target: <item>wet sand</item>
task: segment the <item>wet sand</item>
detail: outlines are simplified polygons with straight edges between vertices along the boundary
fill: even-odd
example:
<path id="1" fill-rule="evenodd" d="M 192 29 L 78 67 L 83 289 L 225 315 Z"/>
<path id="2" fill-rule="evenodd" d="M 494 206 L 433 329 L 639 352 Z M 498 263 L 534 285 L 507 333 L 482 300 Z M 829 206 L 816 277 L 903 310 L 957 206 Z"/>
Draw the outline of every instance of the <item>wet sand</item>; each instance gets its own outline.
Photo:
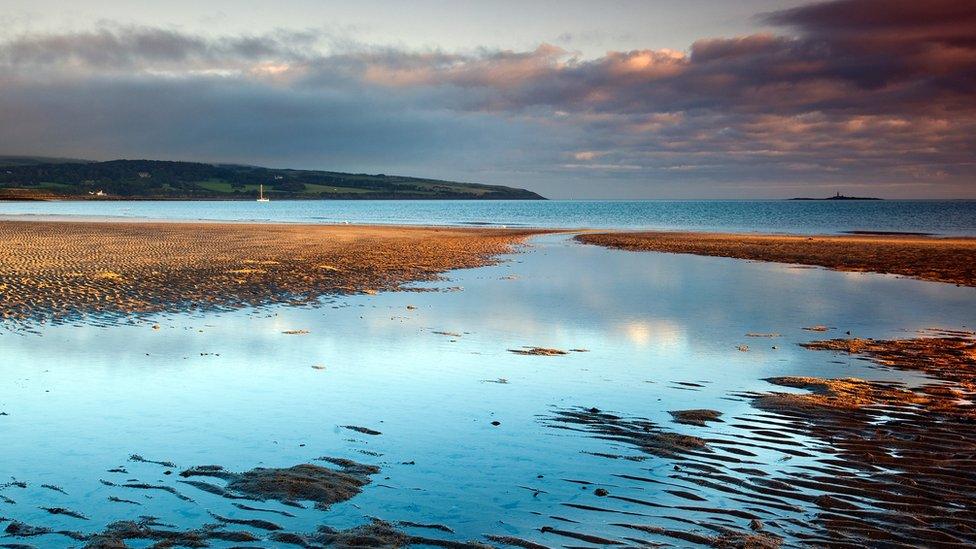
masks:
<path id="1" fill-rule="evenodd" d="M 597 530 L 558 514 L 538 516 L 547 545 L 494 531 L 483 538 L 500 545 L 541 549 L 548 546 L 688 544 L 713 547 L 864 546 L 913 547 L 923 540 L 934 546 L 969 546 L 976 541 L 976 523 L 969 512 L 976 497 L 976 439 L 972 427 L 976 414 L 976 343 L 968 330 L 931 329 L 909 339 L 826 339 L 801 343 L 808 353 L 869 363 L 878 368 L 925 372 L 930 379 L 921 386 L 849 378 L 771 377 L 765 390 L 728 393 L 727 398 L 751 403 L 751 411 L 725 414 L 704 408 L 669 410 L 672 421 L 663 424 L 594 407 L 592 402 L 541 412 L 537 419 L 568 441 L 590 437 L 607 442 L 604 453 L 581 443 L 580 452 L 606 459 L 613 483 L 574 478 L 561 480 L 580 487 L 558 505 L 572 512 L 596 514 L 605 526 Z M 432 279 L 445 269 L 487 263 L 531 233 L 521 231 L 191 224 L 49 223 L 0 224 L 2 271 L 18 291 L 0 293 L 0 300 L 27 304 L 35 313 L 60 310 L 54 289 L 66 279 L 72 292 L 104 297 L 94 301 L 70 301 L 76 312 L 126 312 L 148 310 L 104 300 L 111 282 L 122 297 L 149 291 L 145 302 L 155 307 L 227 307 L 285 299 L 301 303 L 329 293 L 361 293 L 398 288 L 406 281 Z M 11 538 L 49 541 L 52 534 L 93 547 L 125 547 L 126 540 L 204 547 L 212 541 L 306 547 L 341 546 L 381 547 L 416 545 L 483 548 L 480 541 L 447 540 L 451 526 L 378 520 L 342 531 L 323 526 L 313 531 L 288 529 L 277 522 L 309 504 L 320 510 L 356 498 L 371 485 L 379 489 L 380 472 L 402 457 L 375 466 L 328 457 L 283 468 L 200 466 L 184 469 L 170 485 L 117 468 L 100 484 L 113 490 L 109 502 L 138 506 L 143 493 L 175 498 L 188 506 L 215 494 L 247 515 L 206 510 L 216 523 L 191 529 L 167 525 L 150 516 L 113 522 L 95 533 L 0 518 Z M 566 364 L 579 349 L 497 346 L 524 359 Z M 92 508 L 40 507 L 49 514 L 87 521 Z M 128 461 L 175 469 L 175 463 L 132 455 Z M 15 480 L 0 486 L 13 496 L 29 486 Z M 365 427 L 342 425 L 344 429 L 372 437 L 383 433 Z M 403 528 L 437 529 L 437 539 L 409 533 Z M 647 417 L 671 404 L 647 401 Z M 776 332 L 749 332 L 749 338 L 780 337 Z M 621 466 L 648 462 L 646 473 Z M 14 236 L 23 244 L 17 251 L 8 249 Z M 808 332 L 829 332 L 828 326 L 810 326 Z M 240 293 L 220 292 L 235 282 Z M 10 272 L 21 272 L 28 281 L 16 281 Z M 700 383 L 676 382 L 698 391 Z M 290 329 L 288 337 L 309 333 Z M 105 248 L 83 245 L 95 241 Z"/>
<path id="2" fill-rule="evenodd" d="M 528 230 L 259 224 L 185 223 L 0 221 L 0 315 L 7 320 L 56 320 L 94 314 L 124 314 L 204 308 L 215 309 L 286 302 L 312 303 L 324 295 L 370 293 L 400 289 L 405 283 L 432 280 L 447 270 L 487 265 L 537 231 Z"/>
<path id="3" fill-rule="evenodd" d="M 804 265 L 815 265 L 837 270 L 896 274 L 926 280 L 952 283 L 960 285 L 976 286 L 976 238 L 941 238 L 911 235 L 877 234 L 864 234 L 837 236 L 827 235 L 815 236 L 680 232 L 614 232 L 581 234 L 575 238 L 580 242 L 634 251 L 651 251 L 716 256 Z"/>
<path id="4" fill-rule="evenodd" d="M 638 485 L 655 486 L 687 502 L 676 505 L 648 499 L 617 496 L 610 490 L 604 503 L 588 509 L 629 521 L 614 525 L 682 541 L 716 547 L 778 547 L 786 538 L 811 546 L 852 547 L 914 547 L 924 539 L 926 546 L 970 546 L 976 539 L 976 523 L 970 511 L 976 494 L 974 418 L 973 381 L 976 377 L 976 341 L 966 334 L 933 332 L 916 338 L 899 340 L 834 339 L 801 344 L 812 351 L 830 351 L 869 361 L 878 367 L 922 371 L 933 378 L 919 387 L 851 378 L 776 377 L 765 380 L 774 386 L 800 389 L 806 392 L 750 392 L 731 395 L 750 401 L 757 411 L 730 418 L 719 429 L 699 422 L 698 436 L 682 435 L 644 418 L 623 417 L 594 408 L 566 408 L 545 419 L 552 427 L 579 432 L 638 450 L 638 455 L 604 455 L 613 460 L 638 460 L 641 454 L 669 458 L 675 463 L 666 479 L 654 476 L 614 475 Z M 642 523 L 617 507 L 622 502 L 646 506 L 652 515 L 676 521 L 675 527 L 664 527 L 660 522 Z M 761 453 L 779 453 L 782 465 L 771 471 L 762 465 Z M 742 505 L 727 509 L 714 499 L 717 494 L 728 494 Z M 678 517 L 690 511 L 712 514 L 706 521 Z M 672 412 L 678 424 L 688 414 L 697 416 L 707 409 Z M 628 538 L 608 540 L 616 545 L 636 540 Z M 790 465 L 792 459 L 807 460 L 804 464 Z"/>

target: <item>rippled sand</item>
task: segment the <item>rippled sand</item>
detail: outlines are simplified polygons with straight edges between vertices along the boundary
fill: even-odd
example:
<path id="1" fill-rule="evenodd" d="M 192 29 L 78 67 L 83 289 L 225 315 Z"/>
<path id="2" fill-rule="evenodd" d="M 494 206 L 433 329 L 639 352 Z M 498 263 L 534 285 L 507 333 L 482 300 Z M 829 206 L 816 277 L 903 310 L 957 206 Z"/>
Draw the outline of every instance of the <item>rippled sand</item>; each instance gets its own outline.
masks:
<path id="1" fill-rule="evenodd" d="M 750 401 L 756 411 L 725 419 L 720 430 L 699 423 L 701 436 L 680 435 L 644 418 L 623 417 L 593 408 L 563 408 L 547 419 L 553 427 L 580 432 L 632 448 L 639 454 L 604 455 L 613 460 L 641 460 L 643 454 L 673 459 L 673 471 L 664 481 L 658 476 L 615 475 L 621 479 L 660 490 L 687 501 L 681 505 L 604 493 L 605 503 L 586 508 L 619 519 L 613 525 L 697 545 L 720 547 L 777 547 L 785 540 L 814 547 L 913 547 L 923 540 L 926 546 L 964 547 L 974 543 L 976 524 L 971 511 L 976 492 L 976 477 L 973 473 L 976 439 L 972 427 L 976 412 L 972 399 L 976 368 L 976 343 L 968 333 L 939 330 L 921 337 L 901 340 L 833 339 L 804 344 L 808 349 L 838 352 L 888 368 L 924 371 L 933 378 L 921 386 L 847 378 L 776 377 L 765 380 L 776 386 L 803 389 L 808 392 L 751 392 L 732 395 Z M 781 466 L 770 469 L 761 454 L 780 453 Z M 623 502 L 647 507 L 647 515 L 620 510 Z M 676 423 L 689 413 L 699 415 L 708 410 L 672 411 Z M 721 494 L 742 504 L 729 509 L 718 502 Z M 552 531 L 568 538 L 582 539 L 579 532 Z M 635 539 L 603 539 L 602 544 L 622 544 Z M 705 513 L 706 520 L 692 519 L 690 513 Z M 795 458 L 808 461 L 801 465 L 785 464 Z"/>
<path id="2" fill-rule="evenodd" d="M 430 280 L 447 270 L 485 265 L 534 232 L 523 230 L 257 224 L 0 221 L 0 314 L 7 319 L 56 319 L 94 313 L 136 313 L 200 307 L 219 308 L 292 301 L 309 302 L 327 294 L 369 293 L 395 289 L 408 282 Z"/>
<path id="3" fill-rule="evenodd" d="M 856 547 L 973 546 L 976 526 L 971 510 L 976 497 L 976 405 L 976 342 L 969 330 L 929 329 L 907 339 L 826 339 L 801 343 L 805 353 L 822 353 L 827 360 L 928 374 L 920 384 L 850 378 L 842 368 L 837 378 L 778 375 L 762 390 L 742 391 L 733 383 L 724 397 L 744 404 L 724 413 L 703 408 L 677 409 L 669 402 L 642 400 L 635 416 L 594 407 L 602 396 L 576 397 L 540 412 L 535 419 L 553 430 L 558 444 L 579 444 L 579 452 L 605 460 L 608 477 L 544 474 L 575 486 L 569 498 L 562 492 L 546 493 L 543 474 L 527 479 L 533 486 L 500 486 L 502 490 L 526 489 L 547 501 L 529 509 L 539 520 L 515 533 L 502 521 L 473 543 L 452 534 L 457 524 L 374 521 L 340 531 L 327 526 L 296 529 L 286 521 L 304 508 L 357 500 L 368 486 L 389 490 L 381 481 L 405 457 L 363 451 L 376 466 L 327 457 L 269 467 L 256 457 L 248 466 L 199 465 L 188 468 L 135 456 L 90 482 L 112 490 L 108 500 L 119 507 L 117 522 L 85 528 L 95 506 L 70 508 L 42 498 L 44 516 L 24 519 L 34 487 L 46 490 L 40 498 L 65 491 L 35 479 L 0 481 L 6 535 L 41 547 L 55 539 L 91 548 L 149 544 L 199 546 L 222 543 L 309 547 L 349 546 L 380 547 L 413 545 L 482 548 L 481 539 L 500 545 L 532 549 L 586 545 L 752 547 L 805 546 Z M 0 303 L 22 306 L 26 314 L 144 310 L 195 305 L 221 307 L 286 299 L 300 301 L 331 292 L 348 293 L 393 289 L 407 280 L 425 280 L 448 268 L 486 263 L 529 233 L 517 231 L 191 224 L 167 225 L 104 223 L 0 223 L 3 284 L 16 284 L 14 291 L 0 291 Z M 502 356 L 515 352 L 528 370 L 538 364 L 564 364 L 586 349 L 521 347 L 492 342 Z M 161 508 L 191 509 L 202 504 L 214 522 L 205 526 L 167 525 L 150 516 L 151 503 Z M 383 432 L 343 423 L 341 429 L 382 440 Z M 708 382 L 675 381 L 683 390 L 700 391 Z M 776 332 L 748 332 L 748 338 L 777 338 Z M 834 328 L 810 323 L 806 330 L 822 334 Z M 94 301 L 76 300 L 71 292 L 102 297 Z M 461 332 L 436 331 L 435 336 L 461 337 Z M 491 422 L 501 432 L 514 421 Z M 661 409 L 670 411 L 671 421 L 660 422 Z M 304 330 L 287 330 L 287 337 L 309 334 Z M 144 300 L 120 303 L 104 296 Z"/>
<path id="4" fill-rule="evenodd" d="M 629 233 L 595 233 L 576 236 L 577 240 L 586 243 L 637 251 L 654 251 L 727 257 L 796 264 L 815 265 L 843 271 L 865 271 L 896 274 L 927 280 L 946 282 L 976 287 L 976 238 L 935 238 L 923 236 L 891 235 L 806 236 L 796 235 L 768 235 L 682 232 L 633 232 Z"/>

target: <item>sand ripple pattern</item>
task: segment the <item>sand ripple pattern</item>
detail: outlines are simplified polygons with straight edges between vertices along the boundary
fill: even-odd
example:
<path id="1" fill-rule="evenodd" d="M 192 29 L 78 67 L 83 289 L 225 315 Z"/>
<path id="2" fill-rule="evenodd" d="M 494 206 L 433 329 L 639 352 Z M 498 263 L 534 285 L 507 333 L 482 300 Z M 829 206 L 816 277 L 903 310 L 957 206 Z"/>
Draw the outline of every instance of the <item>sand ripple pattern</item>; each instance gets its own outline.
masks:
<path id="1" fill-rule="evenodd" d="M 641 232 L 637 233 L 615 233 L 583 234 L 576 237 L 579 242 L 635 251 L 653 251 L 726 257 L 793 264 L 814 265 L 844 271 L 890 273 L 926 280 L 952 283 L 960 285 L 976 286 L 976 238 L 935 238 L 923 236 L 885 235 L 809 236 L 671 232 Z"/>
<path id="2" fill-rule="evenodd" d="M 404 283 L 436 279 L 444 270 L 482 266 L 532 232 L 518 230 L 187 223 L 43 222 L 0 221 L 0 314 L 6 320 L 25 321 L 70 319 L 96 314 L 124 314 L 204 308 L 216 309 L 284 302 L 311 303 L 323 295 L 366 293 L 399 289 Z"/>
<path id="3" fill-rule="evenodd" d="M 610 524 L 614 537 L 604 533 L 601 543 L 623 545 L 660 543 L 728 547 L 822 546 L 839 547 L 972 547 L 976 542 L 976 410 L 973 400 L 976 376 L 976 340 L 952 334 L 895 341 L 861 340 L 826 340 L 803 345 L 812 349 L 849 353 L 882 367 L 923 370 L 936 379 L 918 388 L 892 382 L 798 377 L 771 378 L 766 381 L 789 390 L 734 395 L 751 402 L 756 411 L 728 419 L 720 428 L 709 425 L 694 429 L 695 436 L 676 433 L 645 419 L 624 417 L 594 408 L 561 409 L 543 419 L 550 426 L 609 441 L 608 466 L 620 468 L 635 460 L 647 465 L 645 474 L 633 474 L 633 467 L 614 475 L 621 482 L 589 507 L 596 523 Z M 584 539 L 585 525 L 575 529 L 553 526 L 548 532 L 567 539 Z M 672 464 L 662 468 L 661 458 Z"/>

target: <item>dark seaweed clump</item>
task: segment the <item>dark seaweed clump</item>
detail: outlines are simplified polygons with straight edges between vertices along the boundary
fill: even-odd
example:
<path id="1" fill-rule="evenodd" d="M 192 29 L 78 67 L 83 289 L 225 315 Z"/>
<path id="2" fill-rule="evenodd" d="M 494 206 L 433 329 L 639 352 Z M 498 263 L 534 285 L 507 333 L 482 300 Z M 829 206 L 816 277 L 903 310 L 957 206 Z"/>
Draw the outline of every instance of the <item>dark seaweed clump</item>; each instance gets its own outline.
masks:
<path id="1" fill-rule="evenodd" d="M 708 421 L 720 422 L 721 412 L 708 409 L 694 409 L 690 410 L 670 411 L 669 413 L 674 419 L 676 423 L 701 426 L 705 426 Z"/>
<path id="2" fill-rule="evenodd" d="M 369 476 L 379 473 L 378 467 L 335 458 L 327 458 L 337 469 L 311 464 L 302 464 L 287 468 L 258 468 L 242 473 L 230 472 L 218 466 L 201 466 L 188 469 L 180 473 L 180 477 L 212 477 L 227 481 L 224 489 L 211 485 L 208 491 L 223 490 L 219 494 L 229 498 L 235 496 L 258 500 L 275 500 L 294 505 L 301 501 L 312 501 L 317 508 L 325 510 L 333 504 L 348 500 L 356 496 L 370 481 Z M 199 483 L 193 485 L 205 490 L 207 485 Z"/>

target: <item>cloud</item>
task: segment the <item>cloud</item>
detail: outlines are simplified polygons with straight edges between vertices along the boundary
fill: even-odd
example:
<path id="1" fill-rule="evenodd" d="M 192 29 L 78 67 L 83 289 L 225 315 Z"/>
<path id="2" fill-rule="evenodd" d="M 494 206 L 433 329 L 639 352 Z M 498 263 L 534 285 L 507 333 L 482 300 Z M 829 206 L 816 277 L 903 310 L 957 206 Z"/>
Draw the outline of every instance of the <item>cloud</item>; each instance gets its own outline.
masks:
<path id="1" fill-rule="evenodd" d="M 317 45 L 321 35 L 310 32 L 279 32 L 258 36 L 239 36 L 210 39 L 173 30 L 147 27 L 107 25 L 91 31 L 66 34 L 23 35 L 6 41 L 0 47 L 0 64 L 12 71 L 31 71 L 35 70 L 67 72 L 94 71 L 116 73 L 150 70 L 160 71 L 167 70 L 182 72 L 210 69 L 224 70 L 256 65 L 262 62 L 303 59 L 309 48 Z"/>
<path id="2" fill-rule="evenodd" d="M 107 25 L 87 32 L 16 36 L 0 43 L 0 139 L 18 151 L 111 157 L 126 155 L 205 158 L 392 172 L 407 168 L 414 173 L 521 185 L 564 196 L 619 194 L 721 195 L 793 193 L 793 183 L 875 185 L 879 193 L 976 196 L 976 5 L 966 1 L 840 0 L 759 15 L 765 23 L 782 26 L 782 33 L 699 39 L 686 50 L 612 51 L 593 59 L 545 42 L 533 50 L 420 51 L 361 44 L 320 31 L 277 31 L 251 36 L 204 37 L 160 28 Z"/>
<path id="3" fill-rule="evenodd" d="M 763 18 L 772 24 L 797 26 L 803 30 L 820 34 L 848 35 L 862 39 L 861 33 L 868 32 L 875 36 L 881 35 L 902 40 L 924 36 L 941 40 L 948 37 L 962 38 L 971 43 L 973 39 L 972 33 L 968 32 L 976 22 L 976 10 L 967 0 L 928 0 L 924 3 L 913 0 L 834 0 L 815 3 L 786 10 L 765 14 Z"/>

